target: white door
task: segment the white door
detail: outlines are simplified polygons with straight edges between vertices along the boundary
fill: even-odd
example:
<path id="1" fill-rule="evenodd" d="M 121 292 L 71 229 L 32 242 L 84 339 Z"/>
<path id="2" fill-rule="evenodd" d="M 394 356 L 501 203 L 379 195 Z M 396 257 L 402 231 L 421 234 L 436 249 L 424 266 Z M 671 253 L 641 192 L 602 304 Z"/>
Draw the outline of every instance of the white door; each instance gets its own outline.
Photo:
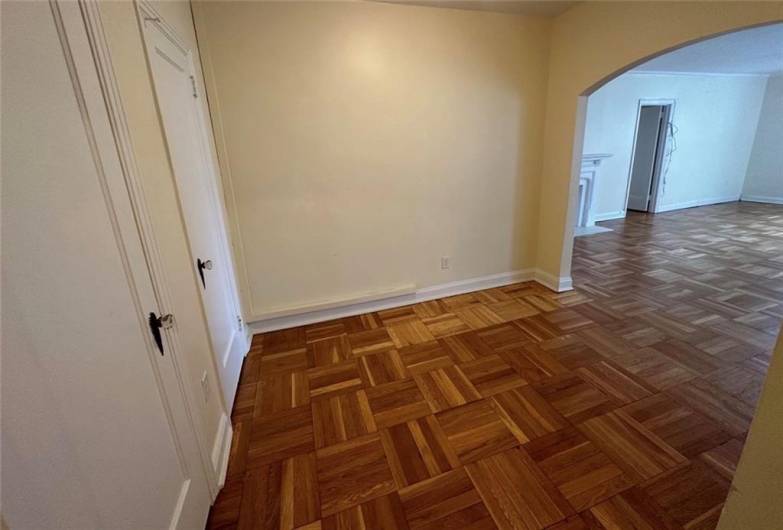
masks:
<path id="1" fill-rule="evenodd" d="M 640 109 L 630 182 L 627 208 L 631 210 L 648 211 L 653 187 L 653 180 L 658 158 L 659 141 L 663 127 L 664 105 L 645 105 Z"/>
<path id="2" fill-rule="evenodd" d="M 203 529 L 210 502 L 205 464 L 183 390 L 178 366 L 168 349 L 177 327 L 163 333 L 161 354 L 146 322 L 150 313 L 163 313 L 150 275 L 79 8 L 76 3 L 2 2 L 2 175 L 3 310 L 2 315 L 2 390 L 3 396 L 2 457 L 3 516 L 10 529 Z"/>
<path id="3" fill-rule="evenodd" d="M 191 54 L 175 41 L 175 37 L 163 29 L 159 21 L 142 15 L 149 58 L 159 109 L 163 123 L 190 245 L 194 270 L 200 289 L 227 410 L 231 410 L 244 354 L 242 328 L 226 249 L 221 208 L 217 201 L 216 183 L 206 142 L 205 119 L 198 103 Z"/>

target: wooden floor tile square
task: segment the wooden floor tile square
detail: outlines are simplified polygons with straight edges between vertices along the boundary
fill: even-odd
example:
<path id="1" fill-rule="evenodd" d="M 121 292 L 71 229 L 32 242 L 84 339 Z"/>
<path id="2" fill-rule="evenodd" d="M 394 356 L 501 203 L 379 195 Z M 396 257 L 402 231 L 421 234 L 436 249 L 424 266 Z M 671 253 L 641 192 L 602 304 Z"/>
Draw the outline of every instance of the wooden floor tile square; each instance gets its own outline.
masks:
<path id="1" fill-rule="evenodd" d="M 525 445 L 524 449 L 537 464 L 539 468 L 553 483 L 576 511 L 582 511 L 591 507 L 634 485 L 633 481 L 615 464 L 590 441 L 578 431 L 569 427 L 539 438 Z"/>
<path id="2" fill-rule="evenodd" d="M 594 322 L 581 313 L 569 308 L 562 308 L 542 315 L 544 319 L 557 327 L 560 331 L 571 332 L 583 327 L 589 326 L 594 324 Z"/>
<path id="3" fill-rule="evenodd" d="M 661 390 L 690 380 L 698 375 L 651 347 L 647 347 L 616 356 L 612 359 L 622 368 L 644 380 L 656 389 Z"/>
<path id="4" fill-rule="evenodd" d="M 292 372 L 268 376 L 264 375 L 257 388 L 254 411 L 255 417 L 265 416 L 309 404 L 309 387 L 306 375 L 303 371 Z"/>
<path id="5" fill-rule="evenodd" d="M 392 323 L 403 321 L 410 319 L 417 319 L 419 318 L 414 305 L 410 305 L 406 306 L 398 307 L 378 311 L 377 313 L 384 326 L 387 326 Z"/>
<path id="6" fill-rule="evenodd" d="M 270 332 L 263 334 L 261 338 L 262 346 L 262 356 L 266 356 L 305 348 L 306 344 L 306 333 L 304 327 L 294 327 Z"/>
<path id="7" fill-rule="evenodd" d="M 743 437 L 748 431 L 754 410 L 752 406 L 724 392 L 715 386 L 704 380 L 698 378 L 667 390 L 667 394 L 688 407 L 706 416 L 719 424 L 723 430 L 736 437 Z"/>
<path id="8" fill-rule="evenodd" d="M 531 386 L 528 385 L 497 394 L 492 399 L 492 404 L 508 428 L 521 444 L 529 441 L 566 427 L 567 421 L 542 397 L 531 387 Z"/>
<path id="9" fill-rule="evenodd" d="M 664 394 L 657 394 L 626 406 L 621 410 L 640 423 L 670 446 L 686 457 L 693 458 L 703 452 L 708 450 L 729 440 L 731 435 L 721 429 L 719 425 L 706 417 L 675 401 Z"/>
<path id="10" fill-rule="evenodd" d="M 612 364 L 606 361 L 601 362 L 576 369 L 575 372 L 594 386 L 620 403 L 627 404 L 651 395 L 655 392 L 655 388 Z"/>
<path id="11" fill-rule="evenodd" d="M 484 356 L 493 355 L 495 352 L 487 343 L 483 341 L 477 333 L 473 332 L 469 332 L 444 338 L 439 340 L 442 346 L 446 349 L 453 360 L 459 363 L 475 360 Z"/>
<path id="12" fill-rule="evenodd" d="M 427 317 L 423 317 L 422 321 L 433 337 L 438 338 L 444 337 L 464 332 L 470 330 L 470 327 L 466 324 L 457 316 L 452 313 L 444 313 L 436 316 Z"/>
<path id="13" fill-rule="evenodd" d="M 346 335 L 340 335 L 336 337 L 325 338 L 314 342 L 308 343 L 307 348 L 308 363 L 309 367 L 320 367 L 339 363 L 347 360 L 352 357 L 352 352 L 350 344 Z"/>
<path id="14" fill-rule="evenodd" d="M 476 360 L 461 364 L 460 368 L 470 381 L 483 397 L 489 397 L 495 394 L 526 384 L 526 381 L 499 356 L 495 355 L 482 357 Z"/>
<path id="15" fill-rule="evenodd" d="M 386 453 L 389 464 L 398 487 L 402 488 L 441 474 L 460 466 L 460 462 L 456 454 L 450 445 L 444 432 L 434 416 L 427 416 L 419 419 L 395 425 L 381 431 L 381 437 Z"/>
<path id="16" fill-rule="evenodd" d="M 469 528 L 473 530 L 491 530 L 496 528 L 489 513 L 463 467 L 418 483 L 400 490 L 399 494 L 411 529 L 416 530 L 424 529 L 431 530 L 454 528 Z"/>
<path id="17" fill-rule="evenodd" d="M 428 403 L 414 380 L 408 380 L 390 383 L 375 387 L 369 388 L 366 391 L 372 412 L 378 428 L 387 427 L 428 415 L 432 412 Z"/>
<path id="18" fill-rule="evenodd" d="M 686 462 L 686 458 L 632 418 L 621 411 L 616 411 L 588 420 L 578 426 L 579 430 L 618 465 L 622 468 L 628 477 L 639 482 L 646 480 Z"/>
<path id="19" fill-rule="evenodd" d="M 305 347 L 298 349 L 265 355 L 261 358 L 260 365 L 260 373 L 266 376 L 288 373 L 294 371 L 301 371 L 307 369 L 309 365 L 307 351 Z"/>
<path id="20" fill-rule="evenodd" d="M 491 352 L 498 352 L 519 347 L 532 341 L 530 336 L 526 333 L 514 322 L 509 322 L 502 324 L 493 326 L 477 331 L 476 334 L 481 340 L 485 344 L 489 347 Z M 488 350 L 485 354 L 490 354 Z"/>
<path id="21" fill-rule="evenodd" d="M 349 334 L 348 339 L 353 355 L 361 355 L 374 352 L 383 351 L 394 348 L 395 345 L 388 332 L 385 328 L 378 328 Z"/>
<path id="22" fill-rule="evenodd" d="M 713 372 L 720 367 L 720 362 L 708 353 L 700 349 L 685 342 L 674 339 L 671 339 L 653 344 L 652 348 L 668 357 L 678 364 L 699 375 L 706 375 Z"/>
<path id="23" fill-rule="evenodd" d="M 528 343 L 518 348 L 500 352 L 500 354 L 503 358 L 512 363 L 512 365 L 526 380 L 533 381 L 538 381 L 538 374 L 543 374 L 547 377 L 560 374 L 567 373 L 569 370 L 552 355 L 547 351 L 540 347 L 540 343 Z"/>
<path id="24" fill-rule="evenodd" d="M 397 349 L 393 349 L 382 352 L 363 355 L 357 358 L 357 364 L 359 365 L 361 376 L 364 382 L 365 386 L 377 386 L 382 384 L 405 379 L 409 377 L 408 371 Z"/>
<path id="25" fill-rule="evenodd" d="M 651 499 L 641 489 L 633 488 L 594 506 L 588 511 L 581 514 L 583 520 L 587 522 L 589 529 L 623 529 L 646 530 L 682 530 L 679 526 L 667 516 L 659 512 Z"/>
<path id="26" fill-rule="evenodd" d="M 396 489 L 393 477 L 387 462 L 379 436 L 377 433 L 324 448 L 317 451 L 317 471 L 322 515 L 325 517 L 378 497 L 391 493 Z"/>
<path id="27" fill-rule="evenodd" d="M 437 419 L 448 439 L 450 444 L 463 464 L 469 463 L 515 446 L 518 442 L 489 401 L 482 400 L 436 414 Z"/>
<path id="28" fill-rule="evenodd" d="M 516 299 L 508 299 L 510 300 L 501 301 L 487 304 L 490 310 L 505 321 L 509 321 L 532 316 L 539 313 L 538 309 L 527 303 Z"/>
<path id="29" fill-rule="evenodd" d="M 438 412 L 455 407 L 480 399 L 480 395 L 457 365 L 453 365 L 427 372 L 415 375 L 414 379 L 420 390 L 433 412 Z"/>
<path id="30" fill-rule="evenodd" d="M 567 332 L 562 330 L 556 325 L 547 320 L 542 313 L 534 316 L 516 320 L 515 324 L 535 342 L 539 342 L 562 335 L 567 334 Z"/>
<path id="31" fill-rule="evenodd" d="M 448 309 L 445 303 L 440 299 L 421 302 L 413 305 L 414 312 L 422 319 L 434 317 L 448 313 Z"/>
<path id="32" fill-rule="evenodd" d="M 576 374 L 566 373 L 549 378 L 533 385 L 534 389 L 560 413 L 573 423 L 578 423 L 613 410 L 620 405 L 611 397 L 605 394 Z"/>
<path id="33" fill-rule="evenodd" d="M 302 406 L 257 419 L 253 421 L 250 440 L 248 448 L 248 467 L 258 467 L 314 450 L 313 424 L 310 406 Z"/>
<path id="34" fill-rule="evenodd" d="M 567 502 L 536 466 L 532 459 L 520 448 L 515 448 L 466 465 L 466 470 L 497 525 L 502 529 L 539 530 L 558 522 L 573 514 L 573 510 Z"/>
<path id="35" fill-rule="evenodd" d="M 316 448 L 321 448 L 377 431 L 375 422 L 366 393 L 361 390 L 356 392 L 350 392 L 313 400 L 312 405 L 313 425 Z"/>
<path id="36" fill-rule="evenodd" d="M 298 530 L 409 530 L 402 506 L 397 493 L 381 496 L 328 517 L 314 525 L 303 527 Z"/>
<path id="37" fill-rule="evenodd" d="M 320 519 L 320 509 L 319 496 L 316 479 L 316 462 L 314 453 L 306 453 L 261 467 L 250 471 L 245 478 L 241 506 L 238 529 L 253 529 L 274 530 L 286 528 L 292 529 Z"/>
<path id="38" fill-rule="evenodd" d="M 394 344 L 397 348 L 401 348 L 411 345 L 435 340 L 435 338 L 420 319 L 416 318 L 402 321 L 398 321 L 387 325 L 388 332 L 391 337 Z"/>
<path id="39" fill-rule="evenodd" d="M 452 309 L 453 313 L 469 326 L 472 329 L 481 329 L 495 324 L 499 324 L 503 322 L 502 318 L 492 311 L 489 307 L 484 304 L 473 304 Z"/>
<path id="40" fill-rule="evenodd" d="M 430 341 L 423 343 L 413 345 L 400 349 L 400 354 L 409 374 L 417 374 L 452 365 L 454 362 L 447 349 L 442 345 L 440 341 Z"/>
<path id="41" fill-rule="evenodd" d="M 307 371 L 307 375 L 311 399 L 318 397 L 322 397 L 361 389 L 364 385 L 355 360 L 350 360 L 342 363 L 329 365 L 323 367 L 313 368 Z"/>
<path id="42" fill-rule="evenodd" d="M 346 327 L 341 319 L 337 319 L 328 321 L 310 324 L 305 327 L 306 343 L 310 343 L 325 339 L 336 338 L 347 333 Z"/>
<path id="43" fill-rule="evenodd" d="M 728 481 L 733 479 L 743 447 L 743 443 L 736 439 L 731 439 L 722 444 L 701 454 L 699 458 L 717 473 Z"/>
<path id="44" fill-rule="evenodd" d="M 572 334 L 540 342 L 539 346 L 542 350 L 546 351 L 565 367 L 570 370 L 605 360 L 598 352 L 583 342 L 577 335 Z"/>
<path id="45" fill-rule="evenodd" d="M 755 408 L 757 402 L 760 397 L 766 375 L 757 371 L 734 365 L 722 368 L 704 377 L 704 379 L 729 394 L 734 396 Z"/>
<path id="46" fill-rule="evenodd" d="M 648 495 L 674 520 L 685 528 L 714 528 L 717 524 L 720 513 L 729 490 L 729 481 L 709 471 L 702 462 L 694 461 L 693 463 L 666 473 L 644 488 Z"/>

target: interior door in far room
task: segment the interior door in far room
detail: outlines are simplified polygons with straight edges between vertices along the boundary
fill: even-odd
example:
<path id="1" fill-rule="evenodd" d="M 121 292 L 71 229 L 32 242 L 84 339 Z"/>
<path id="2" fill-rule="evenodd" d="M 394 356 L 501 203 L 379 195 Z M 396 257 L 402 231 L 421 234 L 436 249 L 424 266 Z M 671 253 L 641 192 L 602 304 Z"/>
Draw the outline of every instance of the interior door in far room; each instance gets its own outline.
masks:
<path id="1" fill-rule="evenodd" d="M 162 119 L 192 256 L 194 274 L 199 284 L 226 408 L 231 411 L 244 351 L 239 345 L 245 342 L 239 318 L 239 311 L 225 243 L 224 227 L 211 160 L 206 143 L 205 121 L 197 102 L 198 96 L 190 53 L 172 38 L 170 32 L 162 27 L 158 17 L 142 16 L 146 42 L 160 114 Z"/>
<path id="2" fill-rule="evenodd" d="M 628 196 L 627 209 L 646 212 L 653 210 L 654 194 L 661 163 L 666 133 L 666 125 L 667 105 L 641 105 L 639 112 Z"/>

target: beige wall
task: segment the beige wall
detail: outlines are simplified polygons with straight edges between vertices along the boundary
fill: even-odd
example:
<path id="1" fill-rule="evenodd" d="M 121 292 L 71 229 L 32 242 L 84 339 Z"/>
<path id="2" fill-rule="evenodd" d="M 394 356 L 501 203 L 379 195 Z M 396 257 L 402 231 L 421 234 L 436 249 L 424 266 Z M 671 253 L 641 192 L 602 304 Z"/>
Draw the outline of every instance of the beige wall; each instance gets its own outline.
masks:
<path id="1" fill-rule="evenodd" d="M 626 69 L 650 55 L 708 36 L 745 26 L 783 20 L 783 2 L 582 2 L 554 20 L 547 92 L 544 160 L 541 181 L 540 212 L 537 251 L 537 266 L 551 274 L 570 275 L 574 208 L 576 193 L 571 169 L 577 116 L 578 96 L 619 70 Z"/>
<path id="2" fill-rule="evenodd" d="M 194 5 L 201 49 L 224 170 L 234 191 L 235 234 L 241 237 L 241 257 L 246 269 L 244 292 L 251 318 L 275 310 L 352 297 L 410 285 L 420 287 L 533 267 L 544 99 L 547 74 L 549 21 L 542 18 L 372 3 L 320 3 L 200 2 Z M 440 270 L 441 255 L 451 257 L 451 270 Z"/>
<path id="3" fill-rule="evenodd" d="M 783 490 L 783 459 L 780 454 L 783 449 L 783 335 L 780 335 L 776 346 L 760 399 L 729 495 L 718 526 L 718 530 L 735 530 L 776 529 L 783 528 L 783 505 L 780 501 Z"/>

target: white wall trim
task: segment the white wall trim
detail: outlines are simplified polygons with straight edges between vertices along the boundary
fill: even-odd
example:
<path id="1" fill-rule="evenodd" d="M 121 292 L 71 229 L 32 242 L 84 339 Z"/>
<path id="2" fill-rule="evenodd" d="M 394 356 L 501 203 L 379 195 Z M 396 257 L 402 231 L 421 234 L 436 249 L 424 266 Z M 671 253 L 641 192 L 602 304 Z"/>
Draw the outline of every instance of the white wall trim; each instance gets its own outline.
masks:
<path id="1" fill-rule="evenodd" d="M 313 309 L 304 307 L 298 312 L 270 318 L 259 318 L 249 323 L 248 328 L 255 334 L 298 326 L 402 306 L 435 299 L 526 281 L 539 281 L 542 285 L 558 291 L 571 289 L 570 278 L 558 280 L 547 284 L 537 278 L 547 276 L 531 268 L 490 275 L 436 285 L 404 293 L 368 300 L 360 298 L 351 300 L 341 300 L 338 305 L 331 304 L 327 307 L 321 304 Z"/>
<path id="2" fill-rule="evenodd" d="M 767 78 L 774 74 L 762 73 L 730 73 L 708 72 L 693 72 L 671 71 L 657 71 L 635 70 L 631 70 L 623 75 L 633 76 L 658 77 L 669 77 L 673 76 L 680 77 L 740 77 Z"/>
<path id="3" fill-rule="evenodd" d="M 571 276 L 563 276 L 557 277 L 546 272 L 540 269 L 536 269 L 534 273 L 534 281 L 541 284 L 550 289 L 557 292 L 561 292 L 568 291 L 573 289 L 573 281 Z"/>
<path id="4" fill-rule="evenodd" d="M 222 488 L 225 482 L 233 432 L 230 420 L 227 414 L 223 413 L 221 417 L 220 422 L 213 444 L 211 455 L 211 461 L 214 474 L 217 479 L 218 488 Z"/>
<path id="5" fill-rule="evenodd" d="M 593 218 L 595 222 L 617 219 L 626 217 L 626 210 L 620 210 L 618 211 L 613 211 L 594 215 Z"/>
<path id="6" fill-rule="evenodd" d="M 654 213 L 659 213 L 682 209 L 708 205 L 732 202 L 736 202 L 740 200 L 740 196 L 727 196 L 725 197 L 715 197 L 688 201 L 664 205 L 660 205 Z"/>
<path id="7" fill-rule="evenodd" d="M 756 195 L 747 195 L 743 194 L 740 198 L 741 201 L 748 202 L 766 203 L 773 204 L 783 204 L 783 197 L 766 196 Z"/>

